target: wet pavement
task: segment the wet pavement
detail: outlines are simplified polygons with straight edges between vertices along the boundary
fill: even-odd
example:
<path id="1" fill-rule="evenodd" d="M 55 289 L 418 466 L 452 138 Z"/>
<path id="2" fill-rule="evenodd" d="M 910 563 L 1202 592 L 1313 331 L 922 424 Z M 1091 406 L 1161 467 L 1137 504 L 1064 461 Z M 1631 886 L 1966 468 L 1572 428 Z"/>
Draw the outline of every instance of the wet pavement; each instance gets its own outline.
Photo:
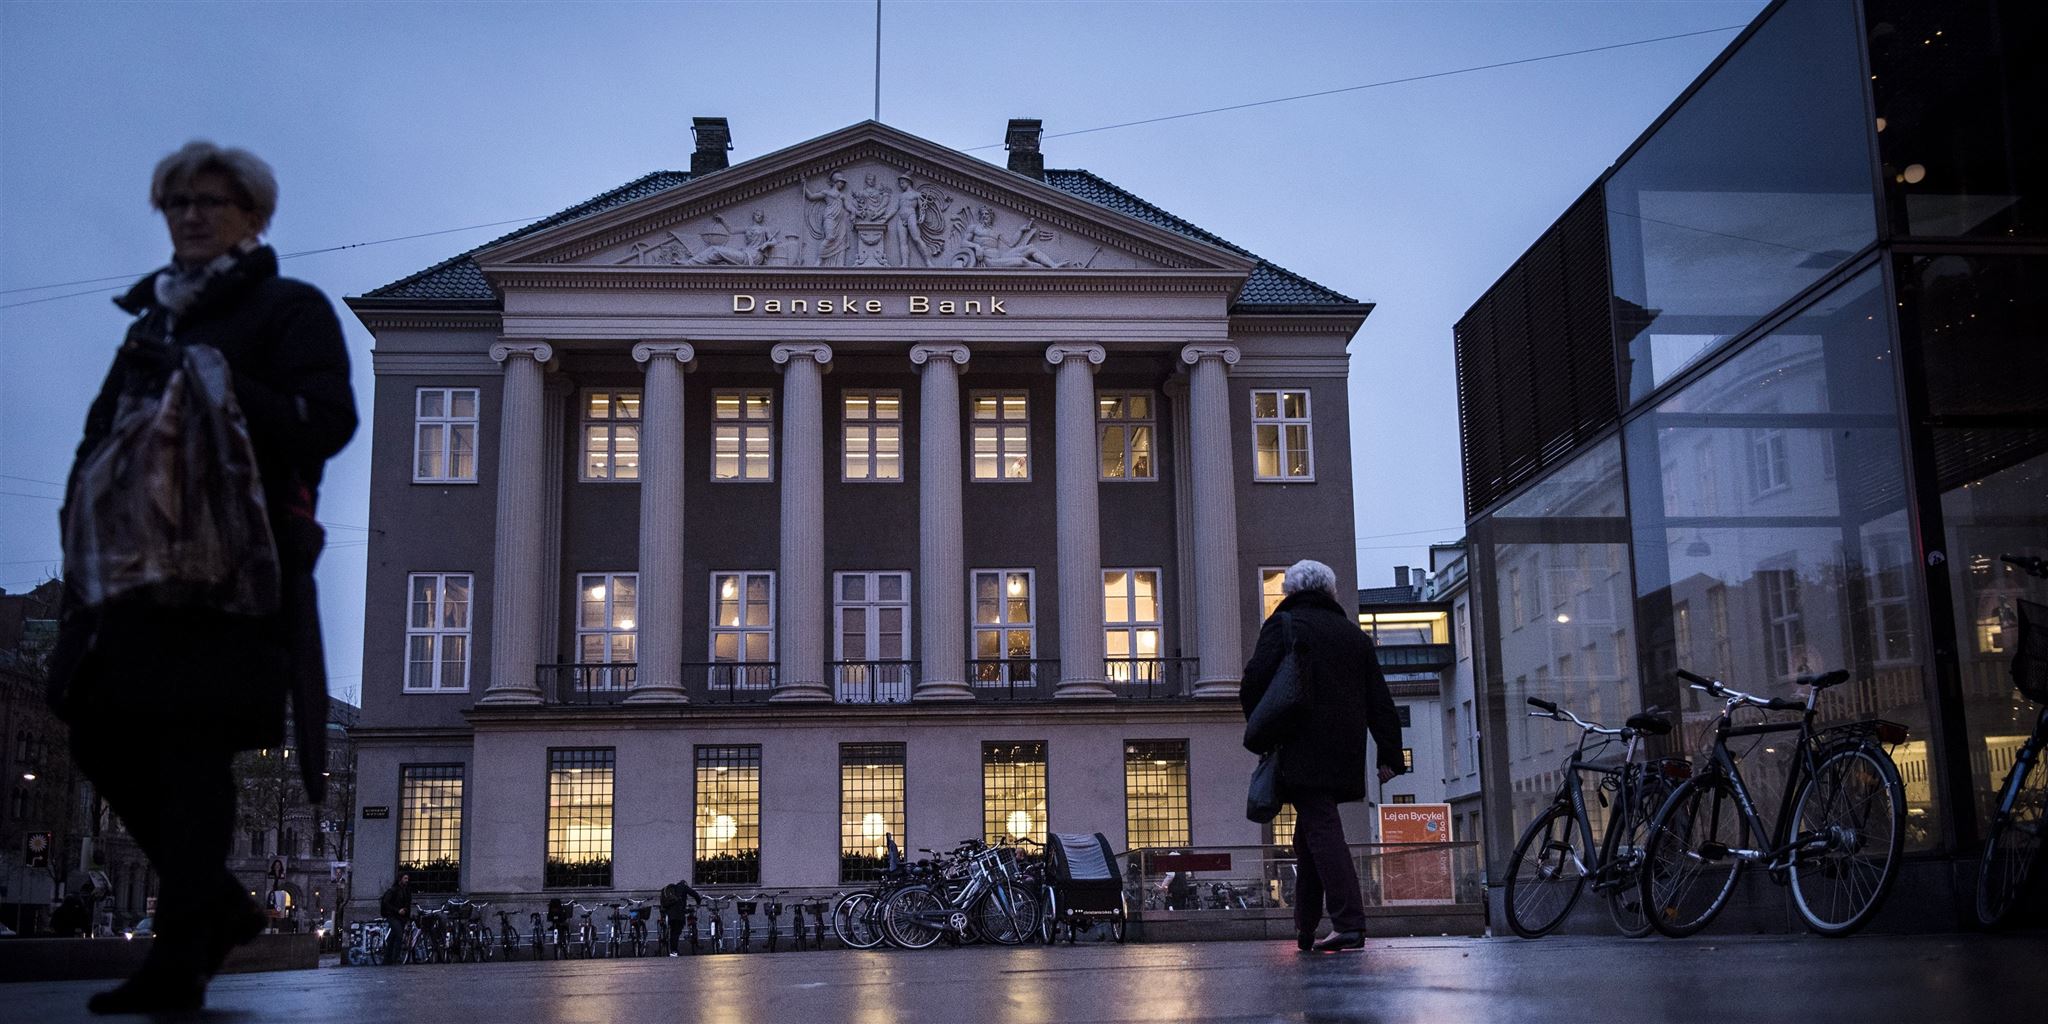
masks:
<path id="1" fill-rule="evenodd" d="M 1743 1021 L 1856 1022 L 2038 1019 L 2047 989 L 2048 933 L 2018 935 L 1867 935 L 1839 941 L 1809 937 L 1703 937 L 1683 942 L 1563 937 L 1538 940 L 1428 938 L 1371 940 L 1365 952 L 1306 957 L 1287 943 L 1218 943 L 938 949 L 921 952 L 815 952 L 587 961 L 353 968 L 222 976 L 213 984 L 202 1020 L 307 1024 L 424 1021 L 446 1024 L 697 1022 L 701 1024 L 794 1024 L 1196 1022 Z M 48 1023 L 91 1019 L 82 1004 L 104 981 L 0 984 L 0 1020 Z"/>

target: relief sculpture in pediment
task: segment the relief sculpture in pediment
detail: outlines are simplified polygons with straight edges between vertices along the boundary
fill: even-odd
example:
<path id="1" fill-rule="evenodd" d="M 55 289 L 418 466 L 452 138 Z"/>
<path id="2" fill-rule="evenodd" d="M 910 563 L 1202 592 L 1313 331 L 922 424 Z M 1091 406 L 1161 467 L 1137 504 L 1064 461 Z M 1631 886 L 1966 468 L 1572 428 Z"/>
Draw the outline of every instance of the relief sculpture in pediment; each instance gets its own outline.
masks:
<path id="1" fill-rule="evenodd" d="M 1098 245 L 1083 259 L 1075 259 L 1071 244 L 1030 216 L 1010 227 L 1004 221 L 1014 215 L 991 206 L 961 202 L 936 184 L 899 172 L 890 188 L 888 168 L 831 173 L 823 179 L 803 178 L 794 189 L 757 200 L 770 209 L 751 209 L 746 226 L 734 231 L 719 213 L 710 217 L 711 226 L 695 232 L 702 244 L 688 240 L 691 230 L 684 228 L 635 242 L 615 259 L 616 263 L 661 266 L 790 266 L 844 268 L 1060 269 L 1092 267 L 1104 250 Z M 802 218 L 797 230 L 782 231 L 769 221 L 770 211 Z"/>

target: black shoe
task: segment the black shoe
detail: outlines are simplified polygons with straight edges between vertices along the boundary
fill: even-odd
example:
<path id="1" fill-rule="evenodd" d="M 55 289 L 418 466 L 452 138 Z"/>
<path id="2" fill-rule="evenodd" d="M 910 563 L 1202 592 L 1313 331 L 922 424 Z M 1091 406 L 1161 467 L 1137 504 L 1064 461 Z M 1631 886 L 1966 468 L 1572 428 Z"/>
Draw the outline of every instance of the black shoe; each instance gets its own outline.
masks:
<path id="1" fill-rule="evenodd" d="M 197 1011 L 204 1006 L 205 979 L 144 972 L 112 989 L 95 994 L 88 1001 L 89 1012 L 100 1015 L 176 1013 Z"/>
<path id="2" fill-rule="evenodd" d="M 1297 931 L 1297 945 L 1299 950 L 1305 952 L 1310 951 L 1316 938 L 1313 928 Z"/>
<path id="3" fill-rule="evenodd" d="M 1334 931 L 1313 943 L 1312 950 L 1319 953 L 1331 953 L 1354 949 L 1363 949 L 1365 938 L 1363 931 Z"/>

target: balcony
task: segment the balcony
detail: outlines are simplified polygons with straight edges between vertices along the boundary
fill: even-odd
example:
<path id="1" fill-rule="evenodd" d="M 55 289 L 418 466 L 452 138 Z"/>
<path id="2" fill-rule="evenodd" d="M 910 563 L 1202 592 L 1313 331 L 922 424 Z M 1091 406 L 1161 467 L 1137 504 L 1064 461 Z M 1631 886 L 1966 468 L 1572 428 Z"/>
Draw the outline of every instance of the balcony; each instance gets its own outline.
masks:
<path id="1" fill-rule="evenodd" d="M 832 681 L 834 702 L 844 704 L 897 704 L 909 702 L 915 687 L 918 662 L 906 660 L 882 660 L 878 661 L 836 661 L 827 663 L 828 674 Z"/>
<path id="2" fill-rule="evenodd" d="M 637 662 L 600 664 L 547 664 L 536 667 L 536 683 L 547 706 L 597 706 L 618 704 L 630 696 L 639 677 Z M 682 686 L 692 705 L 757 705 L 773 696 L 780 670 L 777 662 L 694 662 L 681 665 Z M 920 663 L 910 660 L 830 661 L 826 666 L 833 702 L 840 704 L 904 704 L 912 701 L 921 675 Z M 967 684 L 976 700 L 996 702 L 1051 701 L 1056 695 L 1061 663 L 1055 659 L 976 659 L 965 662 Z M 1198 658 L 1114 658 L 1105 660 L 1103 679 L 1119 699 L 1138 701 L 1185 699 L 1192 693 Z"/>

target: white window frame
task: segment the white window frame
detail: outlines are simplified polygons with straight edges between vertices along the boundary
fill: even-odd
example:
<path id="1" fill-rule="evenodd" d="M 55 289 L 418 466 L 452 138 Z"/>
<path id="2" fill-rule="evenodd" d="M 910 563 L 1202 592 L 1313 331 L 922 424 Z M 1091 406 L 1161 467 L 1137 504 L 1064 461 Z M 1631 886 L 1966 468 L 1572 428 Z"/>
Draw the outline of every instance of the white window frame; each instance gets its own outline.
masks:
<path id="1" fill-rule="evenodd" d="M 751 484 L 773 484 L 776 480 L 776 396 L 772 388 L 723 388 L 713 390 L 711 397 L 711 480 L 716 483 Z M 721 477 L 719 466 L 721 436 L 729 431 L 734 443 L 735 475 Z M 761 457 L 766 461 L 765 476 L 748 476 L 749 457 L 757 441 L 762 448 Z M 737 399 L 739 416 L 721 417 L 720 402 L 725 399 Z M 748 417 L 749 403 L 754 400 L 762 401 L 765 415 L 761 417 Z"/>
<path id="2" fill-rule="evenodd" d="M 752 663 L 746 656 L 746 637 L 751 634 L 765 634 L 768 657 L 759 661 L 772 662 L 776 660 L 777 597 L 775 572 L 767 570 L 731 570 L 714 570 L 710 576 L 710 634 L 708 640 L 708 660 L 715 664 Z M 768 622 L 766 626 L 745 624 L 746 590 L 754 578 L 764 578 L 768 585 Z M 735 626 L 720 625 L 720 582 L 727 577 L 735 578 L 740 597 Z M 718 638 L 723 635 L 736 635 L 735 649 L 737 654 L 735 659 L 721 659 L 717 651 Z"/>
<path id="3" fill-rule="evenodd" d="M 1251 393 L 1254 480 L 1258 482 L 1311 483 L 1316 480 L 1313 444 L 1313 411 L 1311 390 L 1304 388 L 1284 388 L 1280 389 L 1254 389 Z M 1271 428 L 1274 432 L 1277 474 L 1269 475 L 1258 472 L 1261 428 Z M 1306 473 L 1297 475 L 1288 473 L 1289 454 L 1295 449 L 1286 442 L 1290 426 L 1301 428 L 1303 436 L 1302 452 L 1306 457 Z M 1287 401 L 1289 395 L 1300 395 L 1302 404 L 1302 415 L 1294 418 L 1286 415 Z M 1273 396 L 1275 416 L 1259 416 L 1259 403 L 1262 396 Z"/>
<path id="4" fill-rule="evenodd" d="M 1796 562 L 1782 561 L 1761 567 L 1760 572 L 1769 576 L 1760 582 L 1760 593 L 1767 632 L 1767 656 L 1772 674 L 1786 679 L 1803 671 L 1801 664 L 1805 651 L 1805 631 L 1802 602 Z"/>
<path id="5" fill-rule="evenodd" d="M 452 484 L 476 484 L 477 445 L 480 415 L 480 389 L 456 387 L 421 387 L 415 389 L 412 478 L 413 483 Z M 421 472 L 422 442 L 431 430 L 440 440 L 441 475 Z M 469 444 L 470 472 L 466 477 L 453 473 L 453 438 L 464 432 L 465 426 Z M 453 411 L 456 394 L 466 393 L 471 404 L 472 415 L 459 417 Z M 443 414 L 429 417 L 422 410 L 429 393 L 439 395 Z"/>
<path id="6" fill-rule="evenodd" d="M 864 484 L 896 484 L 904 481 L 904 401 L 901 389 L 877 388 L 852 388 L 841 391 L 841 441 L 840 480 L 845 483 Z M 894 475 L 884 477 L 880 437 L 881 431 L 895 430 Z M 850 404 L 855 398 L 867 402 L 868 416 L 859 420 L 851 415 Z M 884 419 L 879 414 L 879 400 L 894 400 L 896 411 L 894 418 Z M 857 448 L 853 438 L 853 431 L 864 428 L 868 433 L 866 441 Z M 850 472 L 856 460 L 865 467 L 866 476 L 853 476 Z"/>
<path id="7" fill-rule="evenodd" d="M 586 388 L 578 393 L 578 427 L 576 438 L 579 481 L 587 483 L 638 483 L 641 458 L 644 454 L 644 397 L 640 388 Z M 635 463 L 630 475 L 621 475 L 619 467 L 619 430 L 620 426 L 633 429 Z M 606 471 L 601 475 L 591 473 L 590 460 L 592 449 L 590 439 L 593 429 L 604 430 Z M 591 412 L 592 398 L 605 395 L 608 412 L 604 417 L 594 417 Z M 637 414 L 632 416 L 620 415 L 618 409 L 629 397 Z"/>
<path id="8" fill-rule="evenodd" d="M 1914 634 L 1911 595 L 1909 547 L 1904 536 L 1894 534 L 1869 537 L 1865 539 L 1865 602 L 1869 619 L 1873 663 L 1886 666 L 1912 663 L 1918 660 L 1918 645 Z M 1893 655 L 1886 653 L 1887 619 L 1891 615 L 1903 616 L 1904 652 Z M 1897 588 L 1887 590 L 1887 575 Z"/>
<path id="9" fill-rule="evenodd" d="M 1260 580 L 1261 622 L 1270 617 L 1285 598 L 1284 585 L 1286 566 L 1262 566 L 1258 568 Z"/>
<path id="10" fill-rule="evenodd" d="M 575 646 L 576 664 L 583 665 L 638 664 L 638 614 L 639 574 L 635 572 L 600 573 L 578 573 L 575 630 Z M 590 599 L 590 591 L 594 586 L 603 588 L 602 626 L 587 626 L 584 614 L 586 601 Z M 617 590 L 620 580 L 631 580 L 632 607 L 628 609 L 624 625 L 618 624 Z M 584 646 L 587 637 L 604 637 L 604 657 L 594 660 L 586 658 Z M 624 689 L 624 682 L 613 673 L 605 673 L 605 685 L 590 687 L 594 689 Z M 628 637 L 633 657 L 616 658 L 617 637 Z"/>
<path id="11" fill-rule="evenodd" d="M 1159 461 L 1158 398 L 1153 392 L 1140 389 L 1098 390 L 1096 397 L 1098 480 L 1106 482 L 1157 482 Z M 1110 475 L 1103 472 L 1102 455 L 1107 433 L 1112 429 L 1122 429 L 1123 465 L 1127 472 L 1120 475 Z M 1133 463 L 1132 432 L 1139 427 L 1147 428 L 1150 441 L 1148 452 L 1148 472 L 1140 475 L 1131 470 Z M 1132 398 L 1144 398 L 1148 414 L 1142 417 L 1123 414 Z M 1105 415 L 1106 402 L 1116 402 L 1117 415 Z"/>
<path id="12" fill-rule="evenodd" d="M 1030 440 L 1031 423 L 1029 391 L 1021 389 L 989 389 L 971 391 L 969 395 L 969 480 L 978 483 L 1030 483 L 1033 477 L 1033 463 Z M 982 476 L 980 472 L 980 434 L 983 429 L 995 430 L 995 475 Z M 1007 475 L 1004 465 L 1012 458 L 1022 458 L 1024 473 L 1018 476 Z M 995 400 L 997 411 L 995 418 L 982 418 L 979 407 L 983 400 Z M 1010 399 L 1021 399 L 1022 419 L 1011 419 L 1006 416 Z M 1011 448 L 1007 432 L 1014 426 L 1022 430 L 1022 448 Z"/>
<path id="13" fill-rule="evenodd" d="M 402 652 L 403 662 L 401 671 L 402 691 L 406 693 L 467 693 L 472 675 L 472 630 L 476 597 L 473 572 L 420 572 L 408 574 L 406 588 L 406 641 Z M 463 683 L 460 687 L 442 685 L 443 652 L 448 638 L 461 638 Z M 429 638 L 432 644 L 431 679 L 428 686 L 414 686 L 412 649 L 414 638 Z M 461 626 L 444 625 L 447 608 L 447 582 L 456 578 L 465 580 L 466 595 Z M 427 626 L 415 626 L 413 618 L 417 580 L 434 580 L 434 607 Z"/>
<path id="14" fill-rule="evenodd" d="M 840 571 L 833 574 L 833 661 L 838 662 L 916 661 L 914 652 L 912 574 L 909 570 Z M 869 679 L 865 669 L 854 669 L 852 679 L 847 672 L 852 666 L 841 665 L 835 675 L 835 699 L 843 703 L 867 699 Z M 881 611 L 900 610 L 902 654 L 895 658 L 879 657 Z M 869 656 L 850 659 L 845 648 L 847 612 L 856 610 L 862 613 L 862 642 Z M 906 671 L 879 671 L 873 682 L 884 688 L 886 695 L 876 699 L 889 700 L 897 688 L 902 691 L 899 700 L 909 700 L 908 675 Z M 900 577 L 901 589 L 899 599 L 885 600 L 877 595 L 883 577 Z M 845 596 L 845 583 L 850 578 L 863 579 L 863 599 L 849 602 Z M 900 680 L 901 686 L 890 685 Z"/>
<path id="15" fill-rule="evenodd" d="M 1105 567 L 1102 571 L 1103 624 L 1106 659 L 1111 662 L 1157 661 L 1166 657 L 1164 645 L 1164 573 L 1160 567 Z M 1109 576 L 1114 573 L 1125 573 L 1127 593 L 1123 599 L 1127 604 L 1128 614 L 1125 619 L 1112 621 L 1109 617 Z M 1154 617 L 1150 619 L 1137 619 L 1136 581 L 1139 574 L 1151 574 L 1152 578 Z M 1109 637 L 1116 633 L 1125 633 L 1127 653 L 1120 657 L 1109 653 Z M 1148 630 L 1154 634 L 1154 651 L 1150 656 L 1138 653 L 1138 634 Z"/>
<path id="16" fill-rule="evenodd" d="M 1038 591 L 1034 570 L 1029 568 L 970 569 L 968 584 L 968 618 L 970 626 L 969 661 L 1009 661 L 1008 634 L 1021 628 L 1027 633 L 1030 649 L 1024 661 L 1036 661 L 1040 652 L 1036 637 L 1036 599 Z M 997 578 L 998 594 L 998 617 L 996 622 L 983 623 L 977 614 L 979 577 L 992 574 Z M 1010 598 L 1004 593 L 1009 577 L 1018 573 L 1025 577 L 1027 592 L 1025 596 L 1027 618 L 1019 622 L 1008 618 Z M 985 659 L 980 656 L 979 638 L 982 633 L 994 633 L 997 637 L 998 654 L 995 659 Z M 981 685 L 1008 686 L 1007 679 Z"/>
<path id="17" fill-rule="evenodd" d="M 1791 472 L 1788 433 L 1782 427 L 1770 427 L 1751 429 L 1746 437 L 1751 494 L 1755 499 L 1781 492 L 1791 486 Z"/>

